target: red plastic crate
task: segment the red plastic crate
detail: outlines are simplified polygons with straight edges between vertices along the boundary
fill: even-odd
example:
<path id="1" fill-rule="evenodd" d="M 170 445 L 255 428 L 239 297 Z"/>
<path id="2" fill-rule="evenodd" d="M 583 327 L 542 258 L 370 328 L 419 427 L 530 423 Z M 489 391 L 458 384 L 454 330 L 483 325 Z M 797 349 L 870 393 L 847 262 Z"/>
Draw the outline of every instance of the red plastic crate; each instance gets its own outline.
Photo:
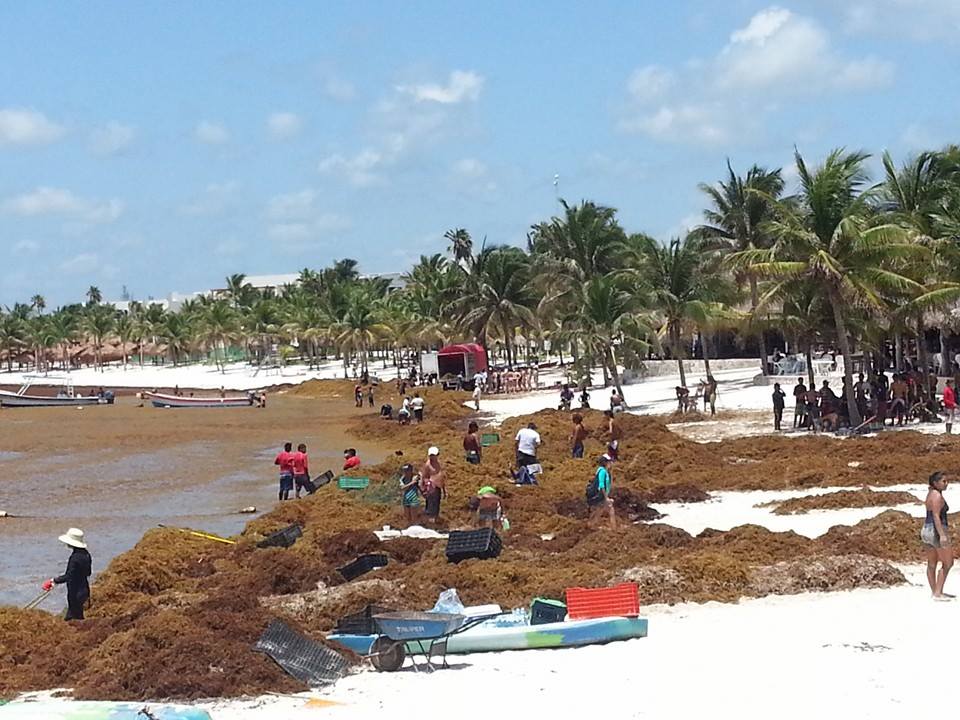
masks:
<path id="1" fill-rule="evenodd" d="M 604 588 L 568 588 L 566 592 L 567 610 L 570 619 L 585 619 L 616 616 L 635 617 L 639 616 L 639 598 L 638 585 L 634 583 L 623 583 L 612 587 Z"/>

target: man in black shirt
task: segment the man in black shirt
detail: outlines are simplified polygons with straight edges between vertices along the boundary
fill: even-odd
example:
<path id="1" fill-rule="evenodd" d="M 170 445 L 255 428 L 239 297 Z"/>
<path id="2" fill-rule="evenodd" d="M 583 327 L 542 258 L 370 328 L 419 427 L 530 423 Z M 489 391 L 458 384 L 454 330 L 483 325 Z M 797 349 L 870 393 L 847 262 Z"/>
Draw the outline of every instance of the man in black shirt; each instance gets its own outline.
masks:
<path id="1" fill-rule="evenodd" d="M 802 378 L 799 378 L 793 391 L 793 395 L 795 399 L 795 403 L 794 428 L 806 426 L 805 416 L 806 398 L 807 389 Z"/>

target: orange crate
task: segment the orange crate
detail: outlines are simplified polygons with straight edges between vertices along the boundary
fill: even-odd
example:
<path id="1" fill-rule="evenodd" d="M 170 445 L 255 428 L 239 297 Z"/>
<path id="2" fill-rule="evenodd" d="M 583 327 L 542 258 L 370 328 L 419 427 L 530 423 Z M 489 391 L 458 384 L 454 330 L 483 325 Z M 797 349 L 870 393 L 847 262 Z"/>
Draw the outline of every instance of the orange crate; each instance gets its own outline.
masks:
<path id="1" fill-rule="evenodd" d="M 604 588 L 568 588 L 566 592 L 567 610 L 570 619 L 585 619 L 616 616 L 635 617 L 639 615 L 639 598 L 638 585 L 634 583 L 623 583 L 612 587 Z"/>

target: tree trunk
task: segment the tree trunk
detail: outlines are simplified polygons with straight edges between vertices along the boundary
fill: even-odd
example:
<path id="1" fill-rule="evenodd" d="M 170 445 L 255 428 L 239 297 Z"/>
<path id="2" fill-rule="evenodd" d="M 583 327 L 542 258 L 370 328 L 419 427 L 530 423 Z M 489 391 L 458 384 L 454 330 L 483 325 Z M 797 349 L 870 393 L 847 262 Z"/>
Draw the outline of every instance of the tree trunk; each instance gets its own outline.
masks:
<path id="1" fill-rule="evenodd" d="M 926 391 L 927 396 L 930 397 L 929 363 L 925 338 L 925 327 L 921 316 L 917 322 L 917 353 L 918 371 L 921 372 L 923 379 L 923 385 Z"/>
<path id="2" fill-rule="evenodd" d="M 706 376 L 712 375 L 711 371 L 709 358 L 710 352 L 710 347 L 708 337 L 708 333 L 706 333 L 702 330 L 700 330 L 700 338 L 704 364 Z"/>
<path id="3" fill-rule="evenodd" d="M 949 358 L 949 345 L 948 341 L 949 337 L 947 330 L 941 326 L 939 333 L 941 358 L 940 371 L 941 376 L 947 377 L 952 376 L 951 367 L 951 362 Z"/>
<path id="4" fill-rule="evenodd" d="M 762 374 L 764 376 L 768 375 L 767 357 L 767 353 L 764 333 L 762 327 L 758 331 L 758 343 Z M 759 303 L 758 286 L 757 280 L 755 276 L 750 276 L 750 282 L 751 304 L 751 315 L 756 323 L 755 313 Z"/>
<path id="5" fill-rule="evenodd" d="M 903 369 L 903 361 L 902 338 L 899 332 L 895 336 L 894 342 L 895 348 L 895 369 L 898 373 Z"/>
<path id="6" fill-rule="evenodd" d="M 808 386 L 809 389 L 814 389 L 815 383 L 814 369 L 812 361 L 812 342 L 808 339 L 805 343 L 805 351 L 807 360 L 806 365 L 809 385 Z"/>
<path id="7" fill-rule="evenodd" d="M 621 377 L 618 369 L 614 346 L 611 344 L 609 347 L 609 357 L 611 370 L 613 374 L 614 384 L 621 399 L 623 399 L 624 406 L 626 407 L 625 398 L 622 387 Z"/>
<path id="8" fill-rule="evenodd" d="M 670 336 L 671 350 L 678 363 L 680 382 L 681 387 L 686 387 L 686 380 L 680 343 L 679 332 L 677 328 L 671 327 L 669 331 Z"/>
<path id="9" fill-rule="evenodd" d="M 861 425 L 861 420 L 853 389 L 852 356 L 849 339 L 842 307 L 842 300 L 838 291 L 830 287 L 830 297 L 834 318 L 837 337 L 844 363 L 844 387 L 851 428 Z"/>

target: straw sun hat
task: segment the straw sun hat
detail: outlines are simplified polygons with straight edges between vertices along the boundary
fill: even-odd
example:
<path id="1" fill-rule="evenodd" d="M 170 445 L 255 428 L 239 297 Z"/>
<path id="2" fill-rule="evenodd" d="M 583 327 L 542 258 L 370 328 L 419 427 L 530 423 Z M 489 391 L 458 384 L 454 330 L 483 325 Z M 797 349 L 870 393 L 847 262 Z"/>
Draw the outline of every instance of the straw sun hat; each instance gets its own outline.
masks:
<path id="1" fill-rule="evenodd" d="M 71 528 L 57 539 L 63 543 L 72 547 L 86 549 L 87 545 L 84 540 L 84 535 L 83 531 L 77 528 Z"/>

